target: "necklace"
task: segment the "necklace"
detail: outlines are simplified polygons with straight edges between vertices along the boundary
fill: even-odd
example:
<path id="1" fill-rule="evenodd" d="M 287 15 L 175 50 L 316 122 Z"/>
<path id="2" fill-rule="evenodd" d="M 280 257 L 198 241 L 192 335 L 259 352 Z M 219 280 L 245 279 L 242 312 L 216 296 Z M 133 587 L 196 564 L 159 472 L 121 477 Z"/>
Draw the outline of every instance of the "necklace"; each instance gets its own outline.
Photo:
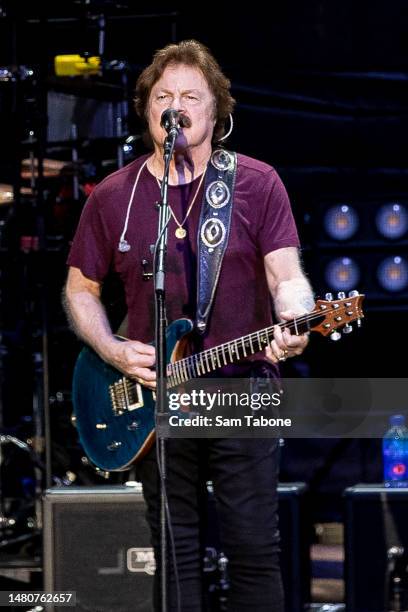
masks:
<path id="1" fill-rule="evenodd" d="M 185 216 L 181 223 L 180 223 L 175 214 L 171 206 L 169 205 L 170 212 L 174 220 L 178 227 L 175 231 L 175 236 L 179 239 L 184 239 L 187 234 L 187 230 L 183 227 L 192 209 L 203 182 L 206 171 L 204 171 L 202 175 L 198 186 L 190 204 L 187 211 Z M 156 176 L 156 180 L 160 189 L 161 189 L 161 184 L 158 178 Z"/>

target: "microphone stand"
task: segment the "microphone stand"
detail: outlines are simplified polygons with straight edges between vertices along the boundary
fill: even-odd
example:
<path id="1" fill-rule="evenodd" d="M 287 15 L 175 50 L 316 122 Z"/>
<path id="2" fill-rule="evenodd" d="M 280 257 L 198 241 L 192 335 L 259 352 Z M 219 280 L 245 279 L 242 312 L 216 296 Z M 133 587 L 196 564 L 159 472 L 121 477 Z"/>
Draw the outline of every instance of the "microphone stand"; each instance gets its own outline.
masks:
<path id="1" fill-rule="evenodd" d="M 170 162 L 172 158 L 178 131 L 178 126 L 171 126 L 164 142 L 164 173 L 161 188 L 161 199 L 159 206 L 158 238 L 156 247 L 154 273 L 155 303 L 155 335 L 157 384 L 156 389 L 156 426 L 160 419 L 163 423 L 166 417 L 167 397 L 167 362 L 166 331 L 167 325 L 165 301 L 165 262 L 167 246 L 167 226 L 170 215 L 168 200 L 168 186 Z M 160 591 L 161 597 L 161 612 L 167 612 L 167 534 L 166 511 L 166 448 L 165 439 L 162 435 L 157 441 L 158 447 L 158 458 L 160 478 L 160 525 L 161 577 Z"/>

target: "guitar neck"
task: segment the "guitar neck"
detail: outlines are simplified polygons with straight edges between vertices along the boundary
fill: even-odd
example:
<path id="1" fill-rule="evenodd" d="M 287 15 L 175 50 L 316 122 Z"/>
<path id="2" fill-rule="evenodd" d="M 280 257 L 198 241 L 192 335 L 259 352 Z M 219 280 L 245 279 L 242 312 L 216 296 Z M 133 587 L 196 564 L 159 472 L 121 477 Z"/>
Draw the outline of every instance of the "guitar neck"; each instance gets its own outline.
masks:
<path id="1" fill-rule="evenodd" d="M 274 336 L 274 326 L 270 326 L 260 330 L 181 359 L 169 364 L 167 368 L 167 387 L 171 388 L 195 378 L 201 377 L 225 366 L 232 364 L 264 350 L 271 342 Z M 365 296 L 353 290 L 347 298 L 343 295 L 336 300 L 326 298 L 326 300 L 317 300 L 314 308 L 311 312 L 287 322 L 279 323 L 280 331 L 289 330 L 292 335 L 299 335 L 309 332 L 317 332 L 325 336 L 330 335 L 333 340 L 338 340 L 340 336 L 338 329 L 344 328 L 344 334 L 352 331 L 351 322 L 356 321 L 358 327 L 363 317 L 362 303 Z M 129 387 L 135 387 L 134 382 L 127 378 Z"/>
<path id="2" fill-rule="evenodd" d="M 168 387 L 170 388 L 194 378 L 200 377 L 212 372 L 219 368 L 235 363 L 247 357 L 262 351 L 269 345 L 273 338 L 274 332 L 274 326 L 270 326 L 258 331 L 203 351 L 169 364 L 168 369 Z M 311 322 L 313 319 L 313 328 L 316 324 L 317 319 L 323 320 L 325 316 L 319 313 L 313 312 L 296 319 L 279 324 L 281 331 L 287 329 L 293 334 L 300 335 L 312 330 Z"/>

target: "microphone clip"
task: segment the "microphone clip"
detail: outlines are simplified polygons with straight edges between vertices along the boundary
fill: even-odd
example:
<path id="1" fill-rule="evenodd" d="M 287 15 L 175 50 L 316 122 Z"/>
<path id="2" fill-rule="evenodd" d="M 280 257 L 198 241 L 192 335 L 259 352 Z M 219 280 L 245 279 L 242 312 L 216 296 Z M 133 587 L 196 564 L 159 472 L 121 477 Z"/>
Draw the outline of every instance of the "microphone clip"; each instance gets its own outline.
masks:
<path id="1" fill-rule="evenodd" d="M 168 138 L 175 138 L 180 130 L 181 124 L 181 117 L 179 112 L 171 108 L 169 108 L 162 112 L 161 119 L 161 126 L 165 129 L 168 134 Z"/>

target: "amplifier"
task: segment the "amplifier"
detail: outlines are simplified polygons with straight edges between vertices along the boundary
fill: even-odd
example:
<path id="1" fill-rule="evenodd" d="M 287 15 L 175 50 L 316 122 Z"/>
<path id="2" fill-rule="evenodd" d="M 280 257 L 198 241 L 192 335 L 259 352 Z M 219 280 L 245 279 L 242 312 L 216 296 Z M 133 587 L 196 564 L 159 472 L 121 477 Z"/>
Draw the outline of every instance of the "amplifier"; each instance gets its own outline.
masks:
<path id="1" fill-rule="evenodd" d="M 109 486 L 56 488 L 47 490 L 44 497 L 44 578 L 46 591 L 76 591 L 77 603 L 74 610 L 92 612 L 152 612 L 151 599 L 155 566 L 149 531 L 145 518 L 145 505 L 140 486 L 115 485 Z M 305 511 L 306 485 L 302 483 L 279 484 L 278 488 L 281 540 L 281 564 L 287 612 L 301 612 L 310 600 L 310 569 L 308 531 Z M 56 605 L 52 610 L 64 612 L 67 608 Z"/>
<path id="2" fill-rule="evenodd" d="M 345 490 L 345 568 L 346 590 L 346 608 L 348 612 L 384 612 L 391 604 L 391 609 L 407 610 L 406 604 L 408 595 L 406 573 L 408 546 L 408 523 L 407 519 L 408 497 L 408 488 L 389 488 L 382 485 L 356 485 Z M 395 597 L 401 601 L 395 609 L 391 603 L 393 596 L 389 574 L 399 561 L 395 555 L 400 555 L 401 566 L 404 575 L 397 577 Z"/>
<path id="3" fill-rule="evenodd" d="M 74 610 L 92 612 L 151 612 L 153 578 L 155 567 L 153 550 L 150 543 L 150 535 L 145 518 L 145 505 L 141 487 L 117 486 L 73 487 L 50 489 L 44 493 L 44 585 L 46 591 L 76 591 L 77 603 Z M 55 606 L 53 610 L 67 611 L 67 607 Z"/>
<path id="4" fill-rule="evenodd" d="M 310 543 L 311 525 L 309 518 L 307 495 L 307 485 L 303 483 L 282 483 L 278 485 L 279 505 L 279 523 L 281 542 L 281 550 L 280 557 L 282 578 L 285 596 L 285 612 L 302 612 L 310 601 L 311 568 L 310 555 Z"/>

